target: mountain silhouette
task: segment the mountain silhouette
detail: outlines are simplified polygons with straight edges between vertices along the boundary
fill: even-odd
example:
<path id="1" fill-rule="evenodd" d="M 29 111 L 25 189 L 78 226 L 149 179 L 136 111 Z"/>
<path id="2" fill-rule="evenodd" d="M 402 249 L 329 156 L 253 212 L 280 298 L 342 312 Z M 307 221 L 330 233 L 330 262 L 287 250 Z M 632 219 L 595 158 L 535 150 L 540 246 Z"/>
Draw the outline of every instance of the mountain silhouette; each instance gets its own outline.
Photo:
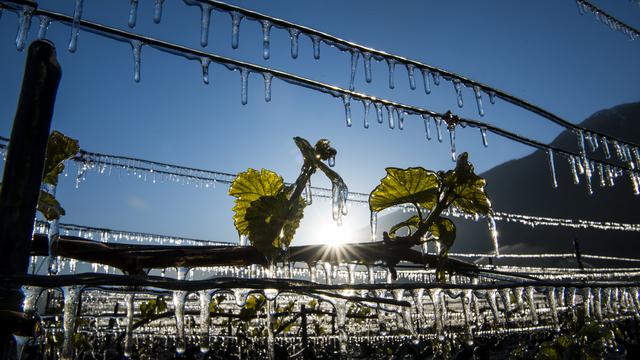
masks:
<path id="1" fill-rule="evenodd" d="M 601 187 L 597 169 L 592 178 L 593 195 L 588 194 L 585 175 L 580 176 L 580 184 L 575 185 L 568 161 L 563 156 L 554 155 L 558 187 L 553 189 L 547 153 L 539 150 L 527 156 L 501 164 L 481 174 L 487 181 L 486 189 L 495 211 L 538 216 L 640 224 L 640 196 L 634 195 L 630 179 L 626 175 L 616 178 L 614 187 Z M 582 229 L 552 226 L 531 226 L 510 222 L 498 221 L 500 253 L 574 252 L 573 240 L 577 239 L 582 253 L 640 258 L 640 233 L 608 230 Z M 640 143 L 640 103 L 631 103 L 596 112 L 580 125 L 631 142 Z M 457 228 L 457 239 L 451 252 L 489 252 L 493 250 L 486 222 L 483 218 L 476 222 L 454 218 Z M 552 142 L 557 147 L 578 152 L 577 135 L 567 129 Z M 380 217 L 378 229 L 384 230 L 408 217 L 402 210 Z M 586 142 L 589 156 L 598 159 L 605 158 L 602 145 L 593 153 Z M 614 146 L 610 141 L 611 161 L 617 161 Z"/>

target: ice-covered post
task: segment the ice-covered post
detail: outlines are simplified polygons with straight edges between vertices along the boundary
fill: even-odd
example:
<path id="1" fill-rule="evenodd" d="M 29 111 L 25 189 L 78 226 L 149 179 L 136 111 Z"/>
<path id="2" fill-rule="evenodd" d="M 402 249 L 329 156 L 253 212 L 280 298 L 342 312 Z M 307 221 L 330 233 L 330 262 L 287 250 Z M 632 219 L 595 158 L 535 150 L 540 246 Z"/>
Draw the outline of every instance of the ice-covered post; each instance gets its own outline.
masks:
<path id="1" fill-rule="evenodd" d="M 26 275 L 28 269 L 31 240 L 35 215 L 40 189 L 45 158 L 45 153 L 58 85 L 61 77 L 61 70 L 56 58 L 55 48 L 49 41 L 37 40 L 30 45 L 27 56 L 21 91 L 13 125 L 5 166 L 0 195 L 0 276 L 6 277 Z M 19 312 L 23 297 L 19 284 L 4 285 L 0 291 L 0 310 Z M 0 354 L 5 354 L 11 343 L 10 337 L 12 330 L 8 327 L 3 327 L 0 342 L 2 348 Z"/>

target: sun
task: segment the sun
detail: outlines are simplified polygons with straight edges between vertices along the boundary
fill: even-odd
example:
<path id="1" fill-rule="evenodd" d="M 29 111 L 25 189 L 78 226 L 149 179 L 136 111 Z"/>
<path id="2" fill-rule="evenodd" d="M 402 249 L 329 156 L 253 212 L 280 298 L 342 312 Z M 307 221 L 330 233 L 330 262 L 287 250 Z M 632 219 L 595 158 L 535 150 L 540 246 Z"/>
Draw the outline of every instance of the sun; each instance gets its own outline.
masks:
<path id="1" fill-rule="evenodd" d="M 334 221 L 328 220 L 321 222 L 318 227 L 317 235 L 315 240 L 316 242 L 329 245 L 333 247 L 339 247 L 346 243 L 353 241 L 353 230 L 349 224 L 345 222 L 342 226 L 338 226 Z"/>

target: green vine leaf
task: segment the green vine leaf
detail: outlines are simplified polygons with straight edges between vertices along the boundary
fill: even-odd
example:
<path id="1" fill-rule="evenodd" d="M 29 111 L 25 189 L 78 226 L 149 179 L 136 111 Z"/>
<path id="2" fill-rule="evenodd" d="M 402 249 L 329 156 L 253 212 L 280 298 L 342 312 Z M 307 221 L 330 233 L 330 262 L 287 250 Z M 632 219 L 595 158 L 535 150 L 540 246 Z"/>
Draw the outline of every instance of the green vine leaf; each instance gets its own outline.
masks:
<path id="1" fill-rule="evenodd" d="M 49 137 L 46 152 L 45 162 L 43 174 L 43 182 L 52 185 L 57 185 L 59 174 L 63 172 L 64 168 L 64 161 L 71 158 L 77 154 L 80 150 L 78 141 L 67 136 L 58 131 L 53 131 Z"/>
<path id="2" fill-rule="evenodd" d="M 442 217 L 438 217 L 429 228 L 429 231 L 434 238 L 443 246 L 441 250 L 441 255 L 444 255 L 453 244 L 455 240 L 456 236 L 456 228 L 454 223 L 450 219 Z"/>
<path id="3" fill-rule="evenodd" d="M 259 311 L 261 311 L 265 306 L 267 301 L 265 297 L 260 294 L 250 296 L 247 300 L 246 303 L 240 311 L 239 314 L 239 319 L 246 322 L 249 321 L 257 315 Z"/>
<path id="4" fill-rule="evenodd" d="M 46 220 L 50 221 L 58 219 L 62 216 L 65 215 L 65 211 L 55 197 L 50 194 L 46 191 L 40 190 L 40 193 L 37 206 L 37 210 L 42 213 Z"/>
<path id="5" fill-rule="evenodd" d="M 461 210 L 469 214 L 488 215 L 491 211 L 491 203 L 485 191 L 486 181 L 481 177 L 474 173 L 474 169 L 472 164 L 468 162 L 468 154 L 465 152 L 458 157 L 456 167 L 454 171 L 448 171 L 444 177 L 444 182 L 451 190 L 449 197 L 453 199 L 452 204 Z"/>
<path id="6" fill-rule="evenodd" d="M 438 177 L 436 174 L 421 167 L 415 167 L 406 169 L 402 169 L 390 167 L 386 169 L 387 175 L 382 179 L 380 184 L 374 189 L 369 198 L 370 211 L 377 212 L 396 205 L 411 203 L 416 204 L 425 208 L 432 208 L 437 203 L 440 184 Z"/>
<path id="7" fill-rule="evenodd" d="M 229 195 L 236 197 L 233 218 L 236 229 L 240 235 L 249 235 L 249 225 L 245 218 L 247 210 L 253 202 L 264 196 L 273 196 L 278 194 L 282 189 L 284 185 L 283 179 L 276 173 L 272 171 L 264 169 L 260 171 L 250 168 L 248 170 L 239 174 L 232 183 L 229 190 Z"/>
<path id="8" fill-rule="evenodd" d="M 421 218 L 417 215 L 415 215 L 404 221 L 393 226 L 389 231 L 389 236 L 391 237 L 395 237 L 396 232 L 402 228 L 406 226 L 409 230 L 409 232 L 418 228 L 420 224 Z"/>
<path id="9" fill-rule="evenodd" d="M 296 231 L 304 214 L 304 209 L 307 203 L 301 198 L 295 199 L 293 208 L 289 210 L 289 200 L 285 191 L 283 191 L 274 196 L 264 196 L 252 202 L 250 206 L 246 211 L 245 219 L 247 223 L 249 236 L 252 243 L 261 253 L 270 258 L 277 253 L 280 249 L 288 247 L 292 241 Z"/>

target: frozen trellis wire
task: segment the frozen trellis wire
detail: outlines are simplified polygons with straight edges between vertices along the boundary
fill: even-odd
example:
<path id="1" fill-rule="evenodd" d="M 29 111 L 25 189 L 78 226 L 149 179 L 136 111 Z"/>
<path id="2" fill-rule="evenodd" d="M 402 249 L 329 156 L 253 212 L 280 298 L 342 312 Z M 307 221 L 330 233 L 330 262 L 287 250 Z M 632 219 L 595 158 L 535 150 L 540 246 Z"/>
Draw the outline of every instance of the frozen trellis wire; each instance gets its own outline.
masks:
<path id="1" fill-rule="evenodd" d="M 590 13 L 594 15 L 596 19 L 606 25 L 612 30 L 620 32 L 628 36 L 632 40 L 637 40 L 640 36 L 640 31 L 614 17 L 593 4 L 589 1 L 585 0 L 576 0 L 576 5 L 577 3 L 579 13 L 582 14 Z"/>

